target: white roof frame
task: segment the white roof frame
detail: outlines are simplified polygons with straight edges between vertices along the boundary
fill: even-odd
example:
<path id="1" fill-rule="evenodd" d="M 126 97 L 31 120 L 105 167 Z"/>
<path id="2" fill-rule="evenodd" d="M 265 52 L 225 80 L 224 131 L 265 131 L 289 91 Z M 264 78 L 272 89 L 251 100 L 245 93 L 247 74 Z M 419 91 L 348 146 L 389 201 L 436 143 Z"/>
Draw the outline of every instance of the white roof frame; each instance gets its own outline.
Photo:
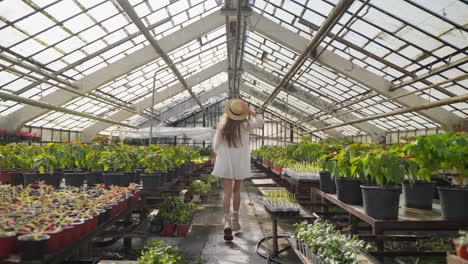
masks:
<path id="1" fill-rule="evenodd" d="M 398 96 L 408 91 L 401 89 L 390 91 L 390 88 L 394 86 L 390 81 L 361 67 L 356 64 L 350 71 L 349 66 L 350 62 L 346 59 L 326 49 L 317 60 L 317 62 L 330 68 L 362 84 L 378 94 L 388 97 Z M 300 54 L 307 46 L 309 40 L 291 31 L 277 23 L 253 11 L 251 19 L 255 24 L 250 26 L 255 31 L 263 35 Z M 440 107 L 419 111 L 420 114 L 432 121 L 441 125 L 445 131 L 456 131 L 462 129 L 463 127 L 468 128 L 468 121 L 453 113 Z M 396 99 L 394 101 L 405 106 L 412 106 L 426 104 L 430 102 L 414 94 L 408 96 Z M 322 48 L 318 47 L 316 54 L 322 53 Z"/>

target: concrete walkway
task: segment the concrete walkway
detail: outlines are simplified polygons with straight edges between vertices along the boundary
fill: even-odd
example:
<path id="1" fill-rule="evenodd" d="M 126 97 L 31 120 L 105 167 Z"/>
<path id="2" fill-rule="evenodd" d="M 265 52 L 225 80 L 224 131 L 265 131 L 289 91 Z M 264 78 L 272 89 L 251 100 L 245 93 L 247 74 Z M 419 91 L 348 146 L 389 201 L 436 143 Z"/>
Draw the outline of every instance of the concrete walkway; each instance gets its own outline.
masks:
<path id="1" fill-rule="evenodd" d="M 200 205 L 195 214 L 190 232 L 186 238 L 153 236 L 148 240 L 163 240 L 174 246 L 178 247 L 184 255 L 193 259 L 201 258 L 210 264 L 238 264 L 242 263 L 257 264 L 266 263 L 266 260 L 260 257 L 256 252 L 257 243 L 265 236 L 271 236 L 271 222 L 263 208 L 262 203 L 262 198 L 258 190 L 249 179 L 242 183 L 241 190 L 241 198 L 240 221 L 242 228 L 241 232 L 236 233 L 233 242 L 229 243 L 225 242 L 223 238 L 223 210 L 222 205 L 223 193 L 221 188 L 212 192 L 207 203 Z M 294 254 L 287 250 L 281 257 L 281 262 L 295 264 L 300 262 Z M 290 232 L 293 230 L 292 223 L 281 223 L 279 227 L 279 234 L 283 233 L 283 228 Z M 253 171 L 255 177 L 264 177 L 265 175 L 257 170 Z M 270 243 L 263 243 L 262 251 L 267 247 L 272 248 Z"/>

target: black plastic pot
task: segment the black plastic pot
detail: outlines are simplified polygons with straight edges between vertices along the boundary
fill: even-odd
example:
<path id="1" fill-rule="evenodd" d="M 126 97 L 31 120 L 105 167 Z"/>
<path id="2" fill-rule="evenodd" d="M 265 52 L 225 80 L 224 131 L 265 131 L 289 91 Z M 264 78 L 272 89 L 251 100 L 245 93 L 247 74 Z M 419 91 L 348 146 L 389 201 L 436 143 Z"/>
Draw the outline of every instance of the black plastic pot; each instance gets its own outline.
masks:
<path id="1" fill-rule="evenodd" d="M 45 183 L 48 185 L 50 185 L 56 188 L 58 188 L 60 187 L 60 183 L 63 177 L 63 172 L 54 172 L 53 174 L 47 173 L 45 173 L 43 177 L 45 178 Z"/>
<path id="2" fill-rule="evenodd" d="M 65 182 L 67 186 L 80 187 L 82 187 L 84 184 L 85 179 L 86 175 L 85 173 L 64 173 Z"/>
<path id="3" fill-rule="evenodd" d="M 28 234 L 24 235 L 18 237 L 20 252 L 21 260 L 25 261 L 32 260 L 38 260 L 42 259 L 44 255 L 48 252 L 48 240 L 50 239 L 50 235 L 42 234 L 36 238 L 32 235 Z"/>
<path id="4" fill-rule="evenodd" d="M 103 183 L 102 174 L 102 172 L 94 171 L 96 172 L 87 172 L 86 175 L 86 182 L 88 187 L 94 186 L 94 185 L 98 184 Z"/>
<path id="5" fill-rule="evenodd" d="M 100 213 L 98 217 L 98 224 L 100 225 L 107 222 L 110 218 L 110 210 L 102 210 L 104 211 Z"/>
<path id="6" fill-rule="evenodd" d="M 124 187 L 128 187 L 131 182 L 132 182 L 132 178 L 134 178 L 134 173 L 132 172 L 127 172 L 120 175 L 119 186 Z"/>
<path id="7" fill-rule="evenodd" d="M 337 198 L 341 201 L 348 204 L 353 205 L 362 205 L 363 201 L 362 202 L 361 182 L 358 180 L 342 178 L 340 178 L 336 180 L 336 190 Z"/>
<path id="8" fill-rule="evenodd" d="M 19 172 L 9 172 L 9 180 L 11 185 L 14 186 L 18 185 L 22 185 L 24 184 L 24 180 L 23 173 Z"/>
<path id="9" fill-rule="evenodd" d="M 156 189 L 160 187 L 163 183 L 162 182 L 162 173 L 153 173 L 151 174 L 145 174 L 141 175 L 141 177 L 143 185 L 143 189 Z"/>
<path id="10" fill-rule="evenodd" d="M 442 217 L 447 220 L 468 221 L 468 187 L 463 188 L 451 187 L 438 187 Z"/>
<path id="11" fill-rule="evenodd" d="M 150 222 L 149 231 L 149 232 L 154 233 L 160 233 L 162 231 L 163 227 L 163 221 L 161 220 L 156 221 Z"/>
<path id="12" fill-rule="evenodd" d="M 320 180 L 320 190 L 326 193 L 335 194 L 336 192 L 336 186 L 331 177 L 330 173 L 327 171 L 321 171 L 319 172 Z"/>
<path id="13" fill-rule="evenodd" d="M 440 199 L 439 194 L 439 192 L 437 187 L 451 187 L 451 183 L 444 178 L 433 177 L 431 180 L 436 183 L 436 189 L 435 187 L 433 194 L 434 192 L 434 199 Z"/>
<path id="14" fill-rule="evenodd" d="M 423 181 L 417 181 L 412 184 L 408 182 L 403 183 L 403 192 L 405 199 L 405 206 L 410 208 L 425 209 L 432 209 L 433 194 L 435 187 L 435 183 L 431 182 Z"/>
<path id="15" fill-rule="evenodd" d="M 103 173 L 102 175 L 104 184 L 106 188 L 108 188 L 112 185 L 114 185 L 119 186 L 120 182 L 120 178 L 122 174 L 123 173 Z"/>
<path id="16" fill-rule="evenodd" d="M 401 190 L 401 186 L 397 185 L 371 186 L 373 185 L 361 185 L 362 191 L 363 202 L 364 212 L 368 215 L 378 220 L 398 220 L 399 204 Z"/>
<path id="17" fill-rule="evenodd" d="M 45 178 L 44 174 L 34 173 L 24 173 L 23 176 L 23 182 L 24 186 L 26 186 L 32 184 L 37 184 L 38 181 L 44 181 L 45 179 Z"/>

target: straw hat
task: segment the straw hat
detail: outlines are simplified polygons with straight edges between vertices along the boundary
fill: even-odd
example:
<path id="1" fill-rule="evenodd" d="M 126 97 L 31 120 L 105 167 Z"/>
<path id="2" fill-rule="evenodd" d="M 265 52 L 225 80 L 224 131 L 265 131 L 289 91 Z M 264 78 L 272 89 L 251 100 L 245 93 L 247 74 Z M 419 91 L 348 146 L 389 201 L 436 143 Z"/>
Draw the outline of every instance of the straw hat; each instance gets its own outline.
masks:
<path id="1" fill-rule="evenodd" d="M 225 112 L 230 119 L 237 120 L 243 120 L 247 118 L 248 114 L 244 109 L 243 105 L 244 103 L 242 100 L 238 99 L 229 99 L 225 105 Z"/>

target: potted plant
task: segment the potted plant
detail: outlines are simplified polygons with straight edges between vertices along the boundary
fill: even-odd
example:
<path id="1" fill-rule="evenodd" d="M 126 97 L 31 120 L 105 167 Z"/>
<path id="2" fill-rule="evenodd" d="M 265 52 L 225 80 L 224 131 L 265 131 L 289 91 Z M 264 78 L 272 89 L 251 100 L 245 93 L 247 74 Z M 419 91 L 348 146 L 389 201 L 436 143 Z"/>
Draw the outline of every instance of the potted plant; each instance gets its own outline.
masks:
<path id="1" fill-rule="evenodd" d="M 363 241 L 359 240 L 356 236 L 352 236 L 343 234 L 338 231 L 333 224 L 317 219 L 314 223 L 310 224 L 304 221 L 295 225 L 294 235 L 300 245 L 299 250 L 304 251 L 304 246 L 312 254 L 316 255 L 322 263 L 328 263 L 351 264 L 358 263 L 358 255 L 363 251 L 367 250 L 371 247 Z"/>
<path id="2" fill-rule="evenodd" d="M 162 149 L 156 149 L 158 150 L 148 151 L 144 157 L 140 160 L 139 164 L 147 169 L 144 169 L 146 173 L 141 175 L 142 180 L 144 189 L 157 189 L 165 183 L 165 178 L 167 178 L 167 171 L 172 165 L 171 161 L 165 156 Z"/>
<path id="3" fill-rule="evenodd" d="M 9 256 L 9 255 L 13 254 L 16 248 L 16 233 L 12 231 L 6 231 L 2 229 L 0 229 L 0 258 L 4 258 Z"/>
<path id="4" fill-rule="evenodd" d="M 324 150 L 325 152 L 319 159 L 320 164 L 322 169 L 319 173 L 320 180 L 319 185 L 320 183 L 320 190 L 326 193 L 335 194 L 336 192 L 336 185 L 334 180 L 331 175 L 331 172 L 337 170 L 335 174 L 339 174 L 339 170 L 336 164 L 336 160 L 333 159 L 337 151 L 334 147 L 328 146 L 324 144 Z"/>
<path id="5" fill-rule="evenodd" d="M 339 146 L 340 152 L 334 156 L 331 160 L 336 162 L 331 162 L 330 170 L 336 183 L 336 191 L 338 199 L 348 204 L 357 205 L 362 205 L 362 194 L 360 186 L 367 176 L 362 171 L 359 160 L 361 153 L 372 148 L 369 144 L 353 144 L 346 147 L 342 145 Z M 353 162 L 355 166 L 351 166 Z"/>
<path id="6" fill-rule="evenodd" d="M 419 155 L 417 157 L 411 154 L 415 149 L 415 145 L 412 143 L 395 143 L 392 147 L 392 149 L 401 149 L 402 152 L 406 175 L 403 184 L 403 194 L 405 201 L 405 206 L 409 208 L 426 209 L 432 209 L 432 203 L 435 187 L 435 183 L 431 181 L 431 176 L 432 172 L 430 168 L 433 165 L 427 163 L 425 158 Z"/>
<path id="7" fill-rule="evenodd" d="M 150 232 L 155 233 L 160 233 L 163 229 L 164 222 L 162 221 L 164 220 L 160 213 L 159 212 L 157 213 L 151 213 L 149 216 L 150 228 Z"/>
<path id="8" fill-rule="evenodd" d="M 210 188 L 210 186 L 206 183 L 200 180 L 195 180 L 188 186 L 188 190 L 192 195 L 193 193 L 193 201 L 196 202 L 200 202 L 201 195 L 205 195 L 209 192 Z"/>
<path id="9" fill-rule="evenodd" d="M 180 264 L 182 260 L 177 251 L 172 247 L 168 245 L 163 241 L 150 241 L 149 246 L 145 247 L 142 251 L 141 255 L 138 259 L 138 263 L 145 264 Z"/>
<path id="10" fill-rule="evenodd" d="M 98 184 L 103 183 L 102 174 L 103 168 L 104 170 L 103 164 L 99 161 L 101 160 L 102 150 L 96 149 L 91 148 L 86 154 L 85 157 L 85 169 L 86 167 L 88 171 L 86 174 L 86 182 L 88 187 L 94 186 L 94 185 Z"/>
<path id="11" fill-rule="evenodd" d="M 21 260 L 25 261 L 32 260 L 38 260 L 42 259 L 44 255 L 48 253 L 48 241 L 50 238 L 50 236 L 41 232 L 34 232 L 33 232 L 18 236 L 18 240 L 19 244 Z"/>
<path id="12" fill-rule="evenodd" d="M 468 231 L 460 231 L 460 234 L 461 236 L 453 241 L 455 246 L 456 254 L 459 257 L 465 260 L 468 260 Z"/>
<path id="13" fill-rule="evenodd" d="M 185 208 L 179 210 L 179 214 L 177 220 L 177 236 L 186 236 L 190 228 L 191 214 L 191 208 L 188 207 L 190 206 L 186 206 Z"/>
<path id="14" fill-rule="evenodd" d="M 164 223 L 163 230 L 163 234 L 167 236 L 169 236 L 173 234 L 176 228 L 176 224 L 178 216 L 178 212 L 180 208 L 184 208 L 185 205 L 184 201 L 180 198 L 176 196 L 169 196 L 163 203 L 159 212 L 160 213 Z"/>
<path id="15" fill-rule="evenodd" d="M 379 220 L 398 220 L 399 202 L 401 190 L 401 185 L 405 176 L 405 170 L 404 159 L 402 158 L 401 151 L 392 149 L 377 148 L 364 153 L 361 159 L 357 159 L 355 168 L 362 168 L 366 176 L 369 176 L 375 184 L 371 184 L 361 185 L 364 209 L 365 214 Z"/>

